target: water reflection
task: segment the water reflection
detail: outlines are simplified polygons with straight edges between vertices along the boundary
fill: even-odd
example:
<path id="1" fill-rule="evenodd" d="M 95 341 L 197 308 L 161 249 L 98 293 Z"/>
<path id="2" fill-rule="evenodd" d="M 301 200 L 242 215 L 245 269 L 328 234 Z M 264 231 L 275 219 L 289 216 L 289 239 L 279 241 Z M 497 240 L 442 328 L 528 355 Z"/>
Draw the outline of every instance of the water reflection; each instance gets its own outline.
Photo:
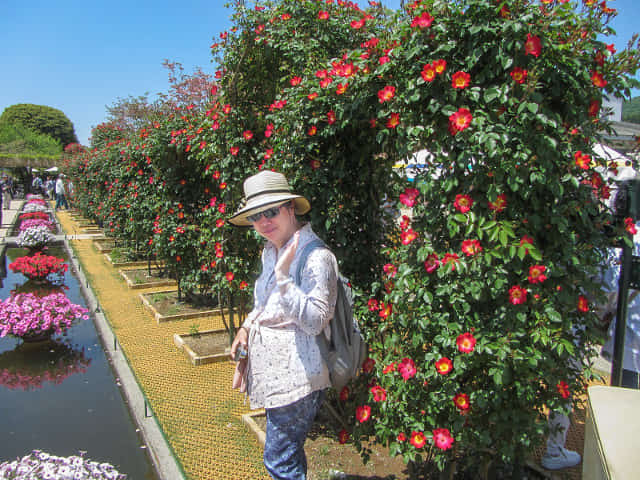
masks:
<path id="1" fill-rule="evenodd" d="M 40 297 L 43 297 L 51 294 L 64 293 L 66 294 L 70 287 L 64 285 L 64 277 L 61 281 L 42 283 L 37 281 L 31 280 L 26 281 L 24 284 L 18 286 L 10 291 L 10 295 L 16 295 L 20 293 L 33 293 Z"/>
<path id="2" fill-rule="evenodd" d="M 92 360 L 86 356 L 83 348 L 73 347 L 58 340 L 52 340 L 32 344 L 26 343 L 20 344 L 12 350 L 0 354 L 0 385 L 10 389 L 31 390 L 42 387 L 48 383 L 59 385 L 72 374 L 85 373 Z"/>

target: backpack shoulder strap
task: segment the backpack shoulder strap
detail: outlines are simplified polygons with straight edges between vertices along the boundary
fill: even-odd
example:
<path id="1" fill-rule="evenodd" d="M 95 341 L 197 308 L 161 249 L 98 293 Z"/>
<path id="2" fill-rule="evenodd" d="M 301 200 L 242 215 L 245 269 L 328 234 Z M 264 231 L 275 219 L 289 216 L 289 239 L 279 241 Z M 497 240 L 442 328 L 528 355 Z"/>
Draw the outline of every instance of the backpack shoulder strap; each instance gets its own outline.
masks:
<path id="1" fill-rule="evenodd" d="M 318 248 L 327 248 L 325 244 L 319 239 L 314 239 L 309 242 L 302 248 L 296 271 L 295 280 L 296 285 L 300 286 L 302 278 L 302 272 L 308 258 L 312 251 Z"/>

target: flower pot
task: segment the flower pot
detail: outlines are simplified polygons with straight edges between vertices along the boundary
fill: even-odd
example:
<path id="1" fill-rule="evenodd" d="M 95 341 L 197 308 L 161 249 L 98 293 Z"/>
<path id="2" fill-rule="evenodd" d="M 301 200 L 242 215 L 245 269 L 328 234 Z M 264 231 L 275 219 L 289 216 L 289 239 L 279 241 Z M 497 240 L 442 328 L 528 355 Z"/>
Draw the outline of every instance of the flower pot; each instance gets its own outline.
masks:
<path id="1" fill-rule="evenodd" d="M 44 342 L 50 340 L 54 332 L 53 330 L 49 330 L 41 332 L 25 334 L 22 338 L 23 342 L 28 343 L 35 343 Z"/>

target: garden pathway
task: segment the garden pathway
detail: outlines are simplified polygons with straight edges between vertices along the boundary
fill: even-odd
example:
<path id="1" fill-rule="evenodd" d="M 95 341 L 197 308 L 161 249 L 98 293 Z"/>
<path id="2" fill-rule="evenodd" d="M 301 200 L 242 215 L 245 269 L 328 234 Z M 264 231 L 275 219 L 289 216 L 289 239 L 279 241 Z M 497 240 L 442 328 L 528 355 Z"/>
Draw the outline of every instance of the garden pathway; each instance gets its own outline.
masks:
<path id="1" fill-rule="evenodd" d="M 130 290 L 118 272 L 95 248 L 91 239 L 72 239 L 69 242 L 89 281 L 101 308 L 117 338 L 118 345 L 124 353 L 167 440 L 188 477 L 195 480 L 240 480 L 269 478 L 262 465 L 262 451 L 254 435 L 242 424 L 240 416 L 249 411 L 243 395 L 231 390 L 233 362 L 221 362 L 194 367 L 173 343 L 173 335 L 189 333 L 190 327 L 197 323 L 199 330 L 222 328 L 220 321 L 215 317 L 157 323 L 142 304 L 138 296 L 141 290 Z M 65 233 L 80 231 L 67 211 L 57 211 L 57 217 Z"/>

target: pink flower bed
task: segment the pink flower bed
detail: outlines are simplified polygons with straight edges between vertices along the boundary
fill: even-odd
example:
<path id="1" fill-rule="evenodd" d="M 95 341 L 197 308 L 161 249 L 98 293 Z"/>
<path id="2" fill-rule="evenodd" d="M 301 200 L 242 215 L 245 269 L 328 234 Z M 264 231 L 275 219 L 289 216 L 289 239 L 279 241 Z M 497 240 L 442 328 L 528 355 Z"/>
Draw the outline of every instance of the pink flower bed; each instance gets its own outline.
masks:
<path id="1" fill-rule="evenodd" d="M 58 334 L 64 332 L 77 320 L 88 319 L 88 310 L 71 302 L 65 295 L 60 293 L 39 297 L 31 293 L 14 295 L 0 303 L 0 338 L 10 334 L 21 338 L 31 334 L 36 335 L 45 332 L 52 331 Z"/>

